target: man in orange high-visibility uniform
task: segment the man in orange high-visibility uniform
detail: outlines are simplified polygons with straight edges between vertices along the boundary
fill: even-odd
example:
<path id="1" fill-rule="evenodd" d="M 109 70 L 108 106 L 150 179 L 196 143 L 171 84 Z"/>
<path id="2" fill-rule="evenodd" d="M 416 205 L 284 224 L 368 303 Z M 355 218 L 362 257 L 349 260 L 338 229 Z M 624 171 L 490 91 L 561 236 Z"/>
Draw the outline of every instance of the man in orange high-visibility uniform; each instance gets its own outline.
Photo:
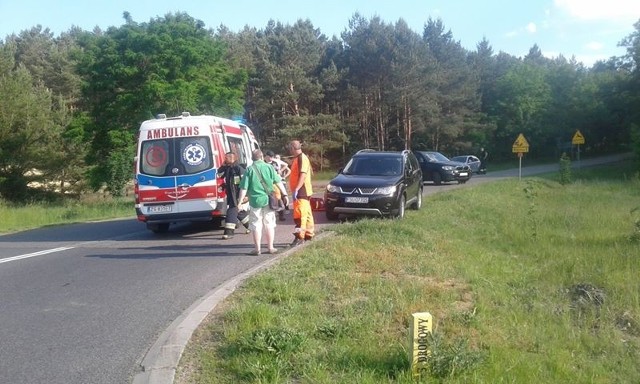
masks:
<path id="1" fill-rule="evenodd" d="M 288 149 L 292 157 L 290 179 L 289 179 L 291 195 L 293 202 L 293 217 L 295 225 L 294 234 L 294 240 L 290 246 L 296 246 L 302 244 L 306 240 L 311 240 L 314 235 L 314 219 L 310 203 L 310 199 L 313 193 L 312 189 L 311 178 L 312 169 L 310 161 L 307 155 L 302 152 L 302 146 L 299 140 L 293 140 L 288 144 Z"/>

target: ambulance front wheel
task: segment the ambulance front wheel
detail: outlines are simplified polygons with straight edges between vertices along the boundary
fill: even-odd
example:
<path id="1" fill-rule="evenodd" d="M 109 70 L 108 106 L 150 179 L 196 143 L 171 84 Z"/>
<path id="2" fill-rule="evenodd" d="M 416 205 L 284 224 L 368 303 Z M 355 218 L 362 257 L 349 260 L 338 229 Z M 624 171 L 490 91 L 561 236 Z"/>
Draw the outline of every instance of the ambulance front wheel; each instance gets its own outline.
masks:
<path id="1" fill-rule="evenodd" d="M 153 224 L 147 224 L 147 229 L 148 229 L 155 233 L 165 233 L 168 231 L 170 224 L 168 223 L 155 223 Z"/>

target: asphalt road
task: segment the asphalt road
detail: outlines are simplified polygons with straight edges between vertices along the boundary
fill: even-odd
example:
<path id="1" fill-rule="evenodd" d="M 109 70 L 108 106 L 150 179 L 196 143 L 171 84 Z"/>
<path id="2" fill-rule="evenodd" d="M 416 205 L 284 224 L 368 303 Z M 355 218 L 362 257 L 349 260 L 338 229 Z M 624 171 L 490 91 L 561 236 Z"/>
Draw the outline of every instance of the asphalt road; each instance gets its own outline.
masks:
<path id="1" fill-rule="evenodd" d="M 101 384 L 130 383 L 148 349 L 161 333 L 192 304 L 216 287 L 268 259 L 269 255 L 257 257 L 245 255 L 252 248 L 250 235 L 238 235 L 232 240 L 220 241 L 221 231 L 204 226 L 186 225 L 174 228 L 167 235 L 158 236 L 146 230 L 145 226 L 132 219 L 50 227 L 0 237 L 0 383 L 56 383 Z M 292 223 L 290 217 L 288 222 L 278 228 L 278 242 L 283 245 L 291 241 Z"/>
<path id="2" fill-rule="evenodd" d="M 143 224 L 130 219 L 50 227 L 0 236 L 0 383 L 99 384 L 158 382 L 171 379 L 176 362 L 175 350 L 181 351 L 192 330 L 216 302 L 232 292 L 237 281 L 287 255 L 246 256 L 252 248 L 250 235 L 238 234 L 231 240 L 220 240 L 221 232 L 204 225 L 186 225 L 172 227 L 169 233 L 159 236 L 147 231 Z M 518 176 L 518 169 L 473 177 L 466 185 L 449 184 L 440 186 L 425 185 L 425 195 L 508 177 Z M 293 221 L 289 218 L 278 226 L 276 244 L 282 247 L 292 240 Z M 522 176 L 552 171 L 558 166 L 523 167 Z M 580 167 L 619 160 L 619 156 L 581 162 Z M 328 225 L 322 212 L 316 212 L 316 222 L 320 231 Z"/>

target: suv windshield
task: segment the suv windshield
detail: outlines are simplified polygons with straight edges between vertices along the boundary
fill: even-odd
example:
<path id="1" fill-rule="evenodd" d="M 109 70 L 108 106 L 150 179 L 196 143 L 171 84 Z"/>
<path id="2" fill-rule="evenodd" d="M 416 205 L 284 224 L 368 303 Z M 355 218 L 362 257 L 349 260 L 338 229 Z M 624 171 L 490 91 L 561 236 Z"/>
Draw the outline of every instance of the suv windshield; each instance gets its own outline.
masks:
<path id="1" fill-rule="evenodd" d="M 342 172 L 348 175 L 373 176 L 396 176 L 402 174 L 402 158 L 399 156 L 356 156 L 350 160 Z"/>

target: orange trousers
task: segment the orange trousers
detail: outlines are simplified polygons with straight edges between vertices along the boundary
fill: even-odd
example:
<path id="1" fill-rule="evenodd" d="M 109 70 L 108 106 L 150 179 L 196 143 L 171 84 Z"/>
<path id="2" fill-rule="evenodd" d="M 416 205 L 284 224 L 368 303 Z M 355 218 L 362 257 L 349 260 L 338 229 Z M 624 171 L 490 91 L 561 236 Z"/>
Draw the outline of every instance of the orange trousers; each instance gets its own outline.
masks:
<path id="1" fill-rule="evenodd" d="M 294 237 L 305 240 L 311 240 L 314 236 L 314 220 L 310 202 L 309 199 L 296 199 L 293 203 L 293 217 L 295 225 L 294 232 Z"/>

